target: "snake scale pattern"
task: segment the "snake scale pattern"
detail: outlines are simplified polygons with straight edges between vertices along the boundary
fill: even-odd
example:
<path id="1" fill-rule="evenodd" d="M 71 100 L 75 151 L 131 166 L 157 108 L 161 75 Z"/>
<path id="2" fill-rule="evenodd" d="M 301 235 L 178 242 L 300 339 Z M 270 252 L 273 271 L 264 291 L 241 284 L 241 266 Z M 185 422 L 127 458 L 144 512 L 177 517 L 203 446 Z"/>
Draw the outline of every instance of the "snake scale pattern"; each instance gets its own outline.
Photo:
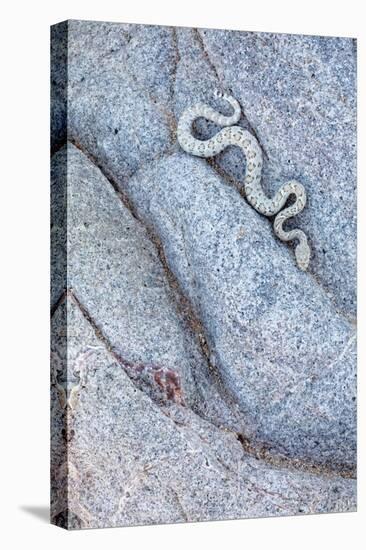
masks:
<path id="1" fill-rule="evenodd" d="M 305 272 L 309 264 L 310 256 L 310 249 L 306 235 L 301 229 L 294 229 L 286 232 L 282 226 L 288 218 L 293 217 L 302 211 L 306 204 L 306 191 L 302 184 L 295 180 L 288 181 L 280 187 L 273 198 L 266 197 L 261 184 L 261 175 L 263 162 L 261 149 L 255 137 L 247 131 L 236 125 L 241 115 L 240 105 L 234 97 L 216 91 L 214 95 L 225 100 L 230 104 L 234 111 L 231 116 L 225 116 L 204 103 L 199 103 L 185 110 L 179 120 L 177 134 L 178 141 L 183 150 L 190 154 L 205 158 L 215 156 L 231 145 L 235 145 L 241 148 L 245 156 L 246 162 L 246 171 L 244 183 L 244 187 L 247 200 L 256 211 L 265 216 L 276 216 L 274 220 L 274 230 L 279 239 L 283 241 L 297 240 L 295 255 L 298 267 Z M 203 141 L 194 137 L 192 133 L 192 124 L 200 116 L 223 127 L 214 137 Z M 290 195 L 295 195 L 295 202 L 286 208 L 284 207 Z"/>

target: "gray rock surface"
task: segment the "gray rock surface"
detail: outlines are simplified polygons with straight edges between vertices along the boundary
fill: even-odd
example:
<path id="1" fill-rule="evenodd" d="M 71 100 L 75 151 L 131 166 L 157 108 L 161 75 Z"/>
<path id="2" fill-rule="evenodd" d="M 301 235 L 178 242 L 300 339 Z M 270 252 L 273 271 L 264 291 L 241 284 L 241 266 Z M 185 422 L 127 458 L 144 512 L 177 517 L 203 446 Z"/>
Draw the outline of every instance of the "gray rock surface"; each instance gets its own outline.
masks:
<path id="1" fill-rule="evenodd" d="M 161 408 L 135 386 L 115 359 L 101 343 L 72 296 L 64 304 L 67 308 L 69 335 L 67 352 L 69 368 L 80 371 L 80 365 L 84 366 L 82 388 L 68 413 L 67 455 L 69 468 L 68 516 L 63 515 L 55 501 L 56 521 L 66 521 L 69 529 L 107 527 L 127 525 L 193 521 L 276 515 L 348 511 L 354 509 L 354 481 L 333 475 L 320 476 L 290 469 L 279 469 L 257 460 L 245 452 L 234 434 L 219 429 L 196 415 L 188 408 L 174 404 Z M 63 461 L 54 470 L 54 479 L 63 477 Z M 54 331 L 60 318 L 57 314 L 54 319 Z"/>
<path id="2" fill-rule="evenodd" d="M 55 152 L 64 143 L 67 138 L 67 91 L 68 85 L 67 78 L 68 23 L 64 22 L 51 27 L 51 46 L 50 50 L 51 66 L 51 80 L 50 84 L 51 98 L 51 153 Z"/>
<path id="3" fill-rule="evenodd" d="M 60 69 L 54 80 L 52 195 L 52 449 L 53 522 L 71 528 L 79 528 L 355 510 L 356 505 L 355 256 L 355 57 L 353 40 L 75 21 L 67 22 L 68 100 L 67 137 L 65 123 L 65 73 Z M 233 93 L 245 111 L 239 124 L 256 135 L 264 151 L 263 186 L 270 195 L 287 179 L 296 178 L 307 188 L 308 207 L 288 225 L 300 227 L 309 235 L 313 254 L 307 274 L 297 269 L 292 248 L 277 240 L 270 220 L 257 214 L 246 202 L 242 187 L 246 164 L 239 151 L 231 147 L 213 160 L 196 159 L 182 152 L 176 142 L 176 121 L 184 109 L 197 101 L 206 101 L 225 112 L 225 105 L 211 98 L 214 88 Z M 53 59 L 64 68 L 65 25 L 54 33 L 61 44 L 53 49 Z M 195 125 L 196 135 L 206 138 L 218 128 L 200 119 Z"/>
<path id="4" fill-rule="evenodd" d="M 66 291 L 67 285 L 67 204 L 67 159 L 66 148 L 61 148 L 51 159 L 51 260 L 51 295 L 50 299 L 51 303 L 51 311 L 56 305 L 61 295 Z"/>
<path id="5" fill-rule="evenodd" d="M 225 387 L 217 384 L 208 370 L 207 359 L 202 353 L 199 343 L 200 334 L 195 334 L 191 328 L 193 319 L 181 317 L 179 299 L 171 288 L 156 248 L 152 242 L 147 231 L 124 204 L 112 186 L 97 167 L 76 147 L 70 144 L 53 156 L 54 165 L 61 167 L 67 153 L 67 229 L 67 285 L 87 315 L 93 320 L 96 330 L 105 344 L 116 356 L 133 379 L 158 401 L 173 401 L 191 406 L 197 411 L 203 412 L 218 423 L 226 422 L 240 431 L 242 423 L 222 400 L 218 392 L 225 395 Z M 62 187 L 63 181 L 55 178 L 54 187 Z M 57 174 L 64 175 L 61 169 Z"/>
<path id="6" fill-rule="evenodd" d="M 340 310 L 354 320 L 356 310 L 356 244 L 354 239 L 356 219 L 356 85 L 356 65 L 353 39 L 348 39 L 212 30 L 207 30 L 71 21 L 69 25 L 69 113 L 69 138 L 78 142 L 92 154 L 111 177 L 124 178 L 132 174 L 142 164 L 174 150 L 176 119 L 186 107 L 197 101 L 207 101 L 214 106 L 220 105 L 211 96 L 215 88 L 232 92 L 242 105 L 244 115 L 240 125 L 253 131 L 259 140 L 265 155 L 263 184 L 269 195 L 273 195 L 281 184 L 294 177 L 304 184 L 308 193 L 308 206 L 295 223 L 309 234 L 313 253 L 310 269 Z M 219 156 L 214 163 L 240 187 L 244 179 L 245 162 L 240 152 L 232 147 Z M 201 121 L 197 125 L 198 135 L 206 138 L 216 130 L 214 126 Z"/>
<path id="7" fill-rule="evenodd" d="M 292 252 L 275 239 L 270 223 L 244 202 L 237 191 L 225 185 L 203 160 L 191 157 L 182 152 L 157 162 L 136 174 L 124 187 L 146 223 L 154 227 L 163 243 L 166 257 L 184 292 L 188 296 L 204 326 L 211 354 L 211 361 L 219 370 L 226 384 L 241 406 L 248 437 L 264 441 L 276 450 L 291 456 L 305 456 L 317 462 L 352 464 L 355 456 L 356 434 L 355 401 L 355 330 L 352 324 L 339 314 L 332 303 L 310 274 L 301 272 L 296 266 Z"/>
<path id="8" fill-rule="evenodd" d="M 130 175 L 142 164 L 166 152 L 174 143 L 172 115 L 166 103 L 166 97 L 169 92 L 173 69 L 172 60 L 175 54 L 171 33 L 159 27 L 148 27 L 145 31 L 137 26 L 90 22 L 70 21 L 69 27 L 68 76 L 68 137 L 88 150 L 106 170 L 110 174 Z M 158 46 L 160 55 L 153 55 Z M 166 93 L 160 92 L 163 87 Z"/>
<path id="9" fill-rule="evenodd" d="M 356 312 L 356 69 L 355 40 L 348 38 L 317 37 L 261 33 L 200 30 L 206 53 L 214 66 L 224 88 L 229 88 L 241 104 L 245 114 L 254 129 L 267 158 L 264 167 L 264 186 L 271 196 L 284 181 L 294 178 L 302 182 L 307 190 L 308 206 L 294 223 L 308 233 L 313 251 L 311 271 L 329 293 L 339 309 L 354 318 Z M 243 172 L 231 158 L 220 165 L 242 183 Z"/>

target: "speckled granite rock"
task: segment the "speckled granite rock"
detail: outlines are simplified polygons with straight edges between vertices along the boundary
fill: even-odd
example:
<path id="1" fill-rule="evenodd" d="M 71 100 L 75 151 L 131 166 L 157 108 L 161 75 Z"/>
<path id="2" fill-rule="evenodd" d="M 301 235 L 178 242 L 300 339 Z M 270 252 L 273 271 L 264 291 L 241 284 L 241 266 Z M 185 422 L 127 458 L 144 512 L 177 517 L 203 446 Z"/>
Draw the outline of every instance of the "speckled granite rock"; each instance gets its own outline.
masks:
<path id="1" fill-rule="evenodd" d="M 177 119 L 181 116 L 183 111 L 194 104 L 200 102 L 208 103 L 213 107 L 220 110 L 225 114 L 230 115 L 231 111 L 227 103 L 214 97 L 214 90 L 227 91 L 220 81 L 215 67 L 211 62 L 204 49 L 204 44 L 200 33 L 197 29 L 183 28 L 176 29 L 178 55 L 173 100 L 174 112 Z M 217 165 L 223 167 L 228 175 L 236 171 L 242 179 L 245 171 L 245 162 L 242 154 L 238 148 L 231 147 L 219 154 Z M 214 124 L 202 118 L 196 121 L 194 125 L 198 136 L 205 139 L 215 134 L 219 128 Z M 253 131 L 244 114 L 238 124 L 249 131 Z M 216 159 L 212 162 L 216 166 Z"/>
<path id="2" fill-rule="evenodd" d="M 285 468 L 277 468 L 257 460 L 245 452 L 234 434 L 217 428 L 193 413 L 190 409 L 173 404 L 160 408 L 134 386 L 114 357 L 103 347 L 75 301 L 71 297 L 67 302 L 69 335 L 67 352 L 69 364 L 79 372 L 83 364 L 82 390 L 78 392 L 73 408 L 68 412 L 67 453 L 69 469 L 68 515 L 63 515 L 56 501 L 53 506 L 57 514 L 54 521 L 66 522 L 69 529 L 237 518 L 244 517 L 344 511 L 354 510 L 354 491 L 355 481 L 332 475 L 321 476 Z M 59 466 L 54 468 L 54 480 L 62 478 L 64 465 L 61 460 Z M 56 331 L 59 318 L 56 314 L 54 321 Z M 55 395 L 54 406 L 58 403 Z"/>
<path id="3" fill-rule="evenodd" d="M 80 150 L 70 144 L 53 157 L 55 179 L 53 185 L 56 189 L 63 186 L 64 179 L 58 180 L 57 175 L 64 176 L 62 167 L 67 153 L 67 195 L 68 199 L 67 216 L 67 285 L 87 316 L 94 320 L 95 328 L 105 345 L 114 353 L 130 376 L 156 400 L 160 402 L 167 400 L 191 406 L 197 411 L 205 414 L 219 424 L 224 423 L 241 431 L 241 422 L 221 398 L 219 393 L 225 394 L 225 388 L 208 372 L 207 359 L 201 351 L 199 325 L 195 334 L 190 327 L 196 323 L 170 286 L 156 248 L 146 230 L 124 205 L 120 197 L 100 171 Z M 186 311 L 185 320 L 181 318 L 180 311 Z"/>
<path id="4" fill-rule="evenodd" d="M 305 230 L 310 237 L 313 254 L 310 269 L 329 293 L 339 309 L 354 318 L 356 312 L 356 68 L 355 41 L 348 38 L 315 37 L 264 33 L 243 33 L 227 31 L 200 30 L 205 51 L 215 68 L 223 87 L 227 87 L 240 102 L 247 117 L 254 128 L 267 157 L 264 168 L 264 187 L 273 195 L 280 184 L 291 178 L 298 179 L 306 186 L 308 197 L 308 207 L 296 220 L 296 225 Z M 234 161 L 227 160 L 220 165 L 237 179 L 243 182 L 243 171 Z"/>
<path id="5" fill-rule="evenodd" d="M 67 159 L 66 148 L 62 148 L 58 152 L 52 156 L 51 163 L 51 262 L 51 278 L 50 293 L 51 311 L 56 305 L 61 295 L 66 291 L 67 283 L 65 274 L 67 273 L 67 189 L 66 185 L 67 179 Z"/>
<path id="6" fill-rule="evenodd" d="M 211 96 L 214 88 L 230 90 L 241 103 L 245 114 L 240 124 L 256 133 L 265 152 L 264 185 L 269 194 L 273 194 L 282 182 L 294 177 L 300 180 L 308 191 L 308 207 L 295 222 L 310 234 L 313 253 L 311 270 L 341 310 L 354 319 L 356 309 L 355 280 L 356 243 L 354 238 L 356 218 L 355 193 L 356 169 L 355 153 L 356 145 L 356 93 L 355 86 L 356 70 L 353 39 L 347 39 L 211 30 L 199 30 L 72 21 L 69 28 L 69 136 L 83 144 L 111 176 L 125 177 L 134 172 L 138 165 L 174 149 L 175 119 L 186 106 L 203 99 L 217 105 Z M 245 163 L 239 151 L 232 149 L 221 154 L 217 164 L 240 185 L 244 179 Z M 213 132 L 213 125 L 200 122 L 198 129 L 203 138 Z"/>
<path id="7" fill-rule="evenodd" d="M 90 22 L 70 21 L 69 27 L 68 76 L 68 136 L 79 143 L 93 155 L 109 174 L 120 174 L 127 176 L 134 172 L 140 165 L 166 152 L 174 143 L 172 114 L 166 104 L 166 96 L 169 92 L 175 52 L 171 34 L 167 30 L 157 27 L 149 27 L 144 32 L 137 26 Z M 153 54 L 159 44 L 160 56 Z M 166 46 L 170 38 L 170 47 Z M 160 92 L 163 87 L 166 93 Z"/>
<path id="8" fill-rule="evenodd" d="M 163 243 L 167 260 L 185 293 L 190 299 L 203 323 L 211 352 L 211 362 L 216 365 L 230 390 L 242 407 L 248 436 L 263 441 L 289 456 L 305 456 L 319 462 L 353 464 L 355 453 L 355 329 L 347 320 L 338 314 L 332 303 L 310 275 L 297 269 L 292 252 L 275 238 L 270 223 L 244 202 L 237 191 L 225 185 L 203 160 L 178 153 L 136 174 L 126 185 L 126 190 L 146 222 L 154 227 Z"/>
<path id="9" fill-rule="evenodd" d="M 64 22 L 51 27 L 51 46 L 50 50 L 51 64 L 51 77 L 50 81 L 51 101 L 51 153 L 55 152 L 64 143 L 67 138 L 67 91 L 68 87 L 67 76 L 67 64 L 68 58 L 67 54 L 68 44 L 68 23 Z"/>
<path id="10" fill-rule="evenodd" d="M 52 151 L 52 297 L 52 516 L 54 523 L 74 529 L 79 528 L 355 510 L 356 505 L 355 258 L 355 60 L 353 40 L 72 21 L 52 32 L 60 47 L 53 47 L 53 72 Z M 295 177 L 306 186 L 308 207 L 291 223 L 309 233 L 313 255 L 308 273 L 297 270 L 292 248 L 275 238 L 270 220 L 257 214 L 246 202 L 241 186 L 246 166 L 240 152 L 231 146 L 214 160 L 196 159 L 182 152 L 176 142 L 176 121 L 185 108 L 198 100 L 206 101 L 225 112 L 225 105 L 211 98 L 214 88 L 234 93 L 245 111 L 239 124 L 257 136 L 264 152 L 264 186 L 270 195 L 287 179 Z M 201 119 L 194 125 L 197 136 L 208 137 L 218 129 Z M 68 110 L 65 118 L 66 74 Z"/>

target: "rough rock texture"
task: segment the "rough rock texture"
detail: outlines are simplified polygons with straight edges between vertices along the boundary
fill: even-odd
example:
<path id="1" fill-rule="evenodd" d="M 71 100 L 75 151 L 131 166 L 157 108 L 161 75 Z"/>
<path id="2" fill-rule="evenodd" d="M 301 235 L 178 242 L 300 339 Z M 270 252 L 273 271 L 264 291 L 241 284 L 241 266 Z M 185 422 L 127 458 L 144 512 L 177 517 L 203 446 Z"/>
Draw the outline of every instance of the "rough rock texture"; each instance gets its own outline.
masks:
<path id="1" fill-rule="evenodd" d="M 51 217 L 51 268 L 51 311 L 55 308 L 60 297 L 66 291 L 67 285 L 66 275 L 67 271 L 67 189 L 66 185 L 67 181 L 67 155 L 66 148 L 62 147 L 51 159 Z"/>
<path id="2" fill-rule="evenodd" d="M 55 520 L 70 528 L 110 527 L 122 525 L 194 521 L 245 517 L 341 511 L 352 510 L 354 481 L 329 474 L 320 476 L 287 468 L 280 469 L 257 460 L 245 452 L 234 434 L 217 428 L 195 414 L 188 408 L 173 404 L 168 407 L 159 407 L 133 384 L 116 360 L 100 342 L 75 300 L 71 297 L 61 305 L 67 309 L 69 335 L 67 351 L 67 360 L 70 372 L 82 373 L 80 387 L 68 412 L 68 434 L 57 448 L 62 458 L 66 447 L 69 472 L 68 483 L 68 515 L 62 514 L 62 500 L 54 502 Z M 53 469 L 54 483 L 65 477 L 64 462 L 61 458 Z M 57 393 L 54 392 L 53 407 L 60 409 Z M 54 322 L 55 332 L 62 317 L 56 314 Z"/>
<path id="3" fill-rule="evenodd" d="M 200 33 L 207 55 L 216 69 L 223 87 L 228 87 L 241 104 L 260 141 L 267 158 L 263 185 L 272 195 L 281 183 L 292 178 L 298 179 L 307 187 L 308 207 L 295 223 L 308 232 L 313 252 L 311 271 L 330 294 L 340 310 L 352 317 L 356 314 L 356 70 L 355 41 L 348 38 L 338 38 L 201 30 Z M 228 160 L 220 165 L 230 174 L 243 182 L 243 172 Z"/>
<path id="4" fill-rule="evenodd" d="M 68 23 L 64 22 L 51 27 L 51 46 L 50 50 L 51 64 L 51 77 L 50 81 L 51 101 L 51 153 L 55 152 L 64 143 L 67 138 L 67 93 L 68 47 Z"/>
<path id="5" fill-rule="evenodd" d="M 225 422 L 241 431 L 241 422 L 217 393 L 225 394 L 225 386 L 217 383 L 208 368 L 207 359 L 202 353 L 199 343 L 202 338 L 195 318 L 189 318 L 190 313 L 170 284 L 156 248 L 145 229 L 126 207 L 118 194 L 96 166 L 74 145 L 70 144 L 53 156 L 54 174 L 63 175 L 62 167 L 67 155 L 67 286 L 87 316 L 91 319 L 103 343 L 113 352 L 130 376 L 158 402 L 166 400 L 187 405 L 212 417 L 218 423 Z M 57 188 L 63 187 L 64 179 L 55 177 L 53 185 Z M 180 313 L 184 309 L 187 317 L 183 320 Z"/>
<path id="6" fill-rule="evenodd" d="M 307 457 L 317 462 L 353 464 L 356 444 L 355 405 L 355 328 L 339 314 L 330 300 L 309 275 L 300 271 L 295 264 L 292 252 L 275 239 L 270 224 L 243 201 L 237 191 L 224 185 L 203 160 L 188 156 L 182 152 L 160 161 L 135 175 L 128 183 L 126 189 L 147 223 L 155 228 L 164 244 L 165 255 L 184 292 L 188 296 L 203 323 L 211 352 L 211 361 L 219 370 L 227 386 L 240 405 L 244 416 L 248 436 L 265 442 L 286 455 Z"/>
<path id="7" fill-rule="evenodd" d="M 130 175 L 141 165 L 169 150 L 175 140 L 172 134 L 172 114 L 166 104 L 166 97 L 170 89 L 173 69 L 174 53 L 172 34 L 168 29 L 157 27 L 148 27 L 144 33 L 140 26 L 70 21 L 69 26 L 68 74 L 69 81 L 68 92 L 68 137 L 78 142 L 104 166 L 108 173 Z M 158 46 L 159 55 L 153 54 Z"/>
<path id="8" fill-rule="evenodd" d="M 356 505 L 355 254 L 355 54 L 353 40 L 73 21 L 54 30 L 53 58 L 52 257 L 52 522 L 70 528 L 96 527 L 354 510 Z M 292 223 L 308 233 L 313 253 L 308 273 L 297 270 L 292 249 L 276 239 L 270 220 L 259 215 L 246 202 L 242 187 L 246 162 L 233 146 L 214 159 L 196 159 L 181 151 L 176 142 L 176 121 L 184 109 L 199 100 L 225 111 L 225 105 L 211 98 L 214 88 L 233 93 L 244 110 L 240 124 L 256 135 L 264 151 L 263 186 L 270 195 L 287 179 L 296 178 L 307 188 L 308 206 Z M 201 120 L 194 125 L 198 136 L 206 137 L 218 131 L 214 125 Z M 65 113 L 65 80 L 67 74 L 67 128 Z"/>

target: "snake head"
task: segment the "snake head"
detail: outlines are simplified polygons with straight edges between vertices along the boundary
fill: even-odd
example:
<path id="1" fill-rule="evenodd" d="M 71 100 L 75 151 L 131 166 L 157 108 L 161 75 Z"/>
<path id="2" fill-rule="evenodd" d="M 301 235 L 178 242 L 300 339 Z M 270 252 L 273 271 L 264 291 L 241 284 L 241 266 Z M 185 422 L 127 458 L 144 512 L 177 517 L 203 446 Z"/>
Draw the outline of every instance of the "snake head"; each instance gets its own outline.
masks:
<path id="1" fill-rule="evenodd" d="M 310 259 L 310 248 L 306 241 L 303 241 L 298 244 L 295 249 L 295 255 L 298 267 L 303 271 L 306 271 L 308 267 Z"/>

